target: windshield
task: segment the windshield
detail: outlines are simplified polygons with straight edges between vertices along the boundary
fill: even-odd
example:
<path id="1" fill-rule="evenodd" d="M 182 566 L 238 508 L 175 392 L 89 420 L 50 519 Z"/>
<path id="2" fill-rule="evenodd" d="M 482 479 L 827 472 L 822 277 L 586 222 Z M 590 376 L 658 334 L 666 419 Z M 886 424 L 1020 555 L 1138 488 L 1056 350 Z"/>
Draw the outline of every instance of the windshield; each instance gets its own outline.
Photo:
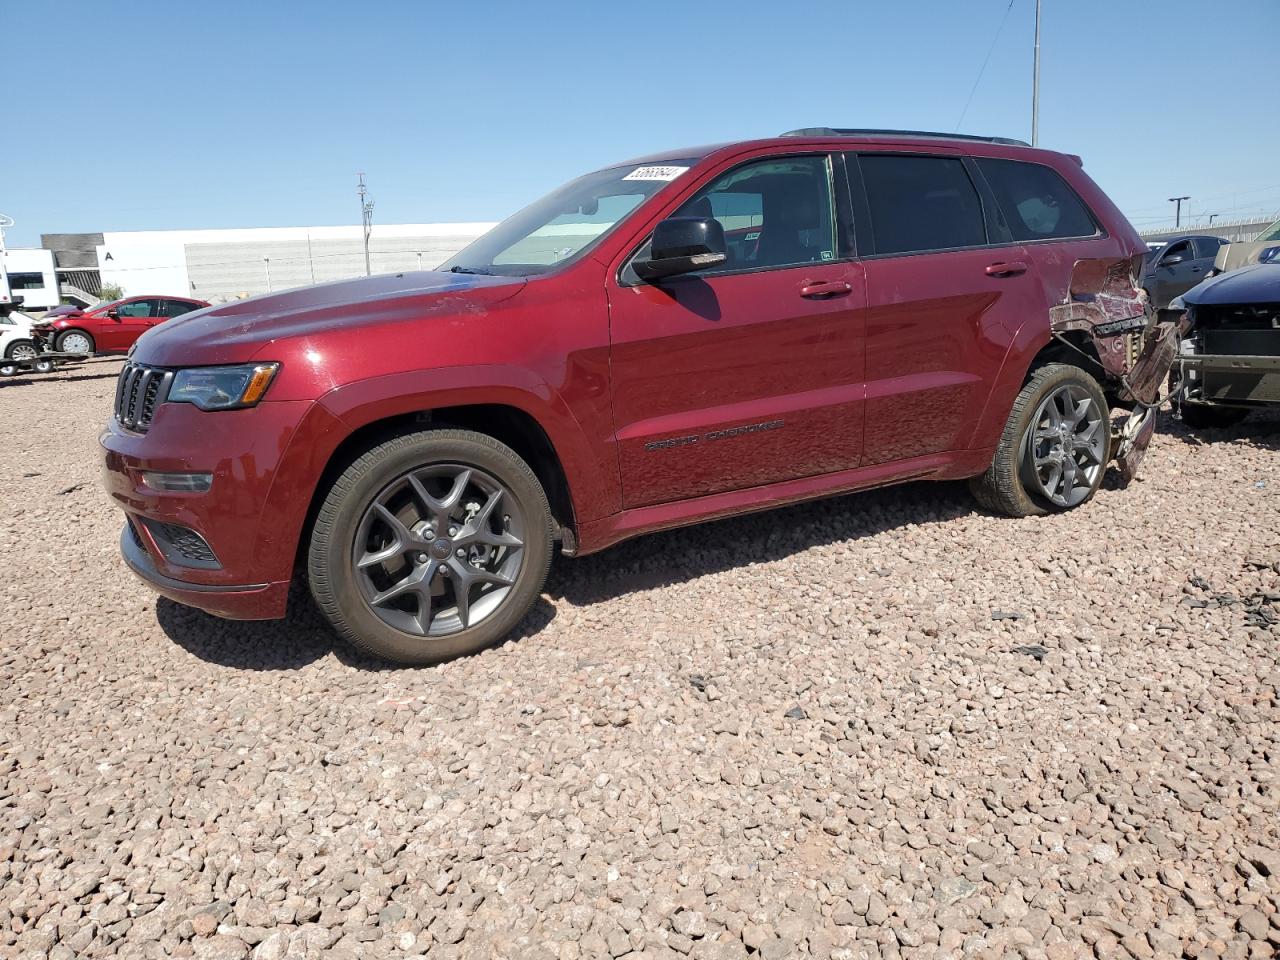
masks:
<path id="1" fill-rule="evenodd" d="M 84 312 L 95 315 L 102 314 L 124 301 L 118 300 L 114 301 L 106 302 L 98 304 Z"/>
<path id="2" fill-rule="evenodd" d="M 625 165 L 598 171 L 573 180 L 499 224 L 437 268 L 454 272 L 517 276 L 530 276 L 548 272 L 585 254 L 633 210 L 695 164 L 693 159 L 670 159 L 659 164 Z"/>

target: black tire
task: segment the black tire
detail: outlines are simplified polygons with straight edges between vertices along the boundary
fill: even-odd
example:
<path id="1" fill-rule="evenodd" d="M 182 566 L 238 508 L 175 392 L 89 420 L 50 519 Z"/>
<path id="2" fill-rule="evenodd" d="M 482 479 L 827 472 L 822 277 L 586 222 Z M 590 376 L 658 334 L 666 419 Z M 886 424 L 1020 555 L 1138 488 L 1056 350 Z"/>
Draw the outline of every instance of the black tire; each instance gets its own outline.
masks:
<path id="1" fill-rule="evenodd" d="M 5 358 L 11 360 L 15 358 L 15 353 L 24 347 L 28 348 L 38 354 L 40 352 L 32 340 L 16 340 L 9 344 L 5 352 Z"/>
<path id="2" fill-rule="evenodd" d="M 86 351 L 86 355 L 92 356 L 96 349 L 96 343 L 92 335 L 83 330 L 75 329 L 64 331 L 57 336 L 55 343 L 56 349 L 60 352 L 66 352 L 65 343 L 68 338 L 74 335 L 83 336 L 88 342 L 90 348 Z"/>
<path id="3" fill-rule="evenodd" d="M 1248 410 L 1239 408 L 1216 406 L 1198 403 L 1182 403 L 1179 410 L 1180 418 L 1191 429 L 1213 429 L 1233 426 L 1243 421 L 1248 415 Z"/>
<path id="4" fill-rule="evenodd" d="M 376 657 L 408 665 L 426 665 L 479 652 L 505 637 L 526 615 L 541 593 L 549 568 L 553 546 L 553 523 L 546 495 L 534 472 L 513 450 L 487 435 L 459 429 L 435 429 L 386 440 L 366 452 L 342 472 L 328 492 L 313 525 L 308 553 L 308 572 L 312 596 L 337 632 L 353 646 Z M 352 549 L 362 515 L 382 489 L 407 472 L 436 463 L 460 464 L 480 469 L 498 480 L 518 502 L 526 520 L 523 562 L 508 595 L 492 613 L 473 625 L 443 637 L 425 637 L 396 629 L 373 612 L 357 585 Z"/>
<path id="5" fill-rule="evenodd" d="M 1050 363 L 1034 370 L 1015 400 L 992 462 L 985 473 L 970 480 L 971 491 L 981 505 L 991 511 L 1014 517 L 1037 516 L 1072 508 L 1055 504 L 1024 486 L 1022 469 L 1025 452 L 1024 439 L 1040 404 L 1052 391 L 1070 382 L 1088 391 L 1105 416 L 1109 410 L 1104 392 L 1095 379 L 1082 369 L 1068 364 Z M 1097 493 L 1106 468 L 1099 471 L 1086 496 L 1075 507 L 1087 502 Z M 1102 463 L 1107 463 L 1110 453 L 1109 431 Z"/>
<path id="6" fill-rule="evenodd" d="M 16 363 L 5 361 L 0 362 L 0 377 L 15 377 L 19 372 L 19 368 Z"/>
<path id="7" fill-rule="evenodd" d="M 55 364 L 52 360 L 44 359 L 37 359 L 33 364 L 33 368 L 35 372 L 43 374 L 52 372 L 55 368 Z"/>

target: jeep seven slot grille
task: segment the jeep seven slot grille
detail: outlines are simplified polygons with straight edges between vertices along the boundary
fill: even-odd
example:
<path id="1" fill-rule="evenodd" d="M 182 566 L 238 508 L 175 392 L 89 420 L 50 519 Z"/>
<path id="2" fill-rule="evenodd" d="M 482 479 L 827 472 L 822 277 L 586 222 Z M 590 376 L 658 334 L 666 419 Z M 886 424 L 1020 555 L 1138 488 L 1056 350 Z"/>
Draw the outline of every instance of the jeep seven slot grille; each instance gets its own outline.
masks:
<path id="1" fill-rule="evenodd" d="M 119 375 L 114 407 L 114 418 L 126 428 L 145 433 L 152 421 L 156 409 L 165 399 L 174 375 L 172 371 L 127 362 Z"/>

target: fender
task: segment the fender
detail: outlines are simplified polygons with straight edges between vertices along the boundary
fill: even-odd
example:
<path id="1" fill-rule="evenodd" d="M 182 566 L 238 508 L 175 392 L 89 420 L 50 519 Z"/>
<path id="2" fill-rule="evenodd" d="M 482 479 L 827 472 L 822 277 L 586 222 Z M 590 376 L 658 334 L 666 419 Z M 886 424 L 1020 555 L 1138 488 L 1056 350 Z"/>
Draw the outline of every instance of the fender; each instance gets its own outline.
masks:
<path id="1" fill-rule="evenodd" d="M 362 380 L 334 388 L 319 399 L 318 404 L 345 426 L 345 432 L 328 454 L 349 434 L 378 420 L 452 406 L 473 405 L 507 405 L 530 416 L 545 432 L 562 464 L 577 523 L 598 519 L 621 509 L 621 491 L 618 473 L 601 467 L 617 458 L 610 438 L 590 438 L 561 395 L 530 369 L 508 365 L 470 365 L 395 373 Z"/>

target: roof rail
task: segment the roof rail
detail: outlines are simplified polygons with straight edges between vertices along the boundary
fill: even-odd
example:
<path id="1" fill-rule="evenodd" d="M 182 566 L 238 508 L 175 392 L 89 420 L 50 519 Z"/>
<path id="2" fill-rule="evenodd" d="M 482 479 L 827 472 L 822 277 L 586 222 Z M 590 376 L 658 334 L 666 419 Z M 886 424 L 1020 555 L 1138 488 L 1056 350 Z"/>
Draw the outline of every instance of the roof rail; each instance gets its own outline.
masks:
<path id="1" fill-rule="evenodd" d="M 785 132 L 779 136 L 786 137 L 859 137 L 868 138 L 881 136 L 929 139 L 976 141 L 1015 146 L 1031 146 L 1024 141 L 1011 138 L 912 130 L 861 128 L 810 127 L 797 129 Z"/>

